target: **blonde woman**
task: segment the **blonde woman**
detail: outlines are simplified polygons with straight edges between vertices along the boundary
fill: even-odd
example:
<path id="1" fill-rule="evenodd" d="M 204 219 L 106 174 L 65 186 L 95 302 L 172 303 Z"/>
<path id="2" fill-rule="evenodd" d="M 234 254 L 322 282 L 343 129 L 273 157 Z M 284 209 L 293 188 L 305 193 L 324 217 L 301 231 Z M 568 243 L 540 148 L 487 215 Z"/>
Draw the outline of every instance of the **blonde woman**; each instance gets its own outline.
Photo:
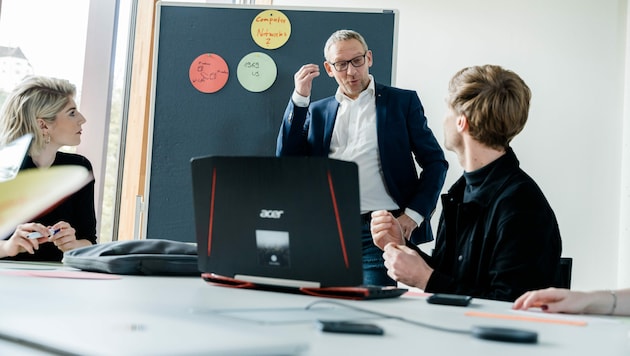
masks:
<path id="1" fill-rule="evenodd" d="M 27 78 L 15 88 L 6 100 L 0 112 L 0 145 L 4 145 L 28 133 L 33 135 L 32 145 L 20 169 L 45 169 L 52 166 L 67 165 L 80 165 L 92 172 L 92 166 L 88 159 L 83 156 L 59 151 L 62 146 L 77 146 L 81 141 L 82 125 L 87 121 L 78 110 L 74 99 L 76 92 L 76 87 L 67 80 L 38 76 L 32 76 Z M 17 260 L 60 261 L 66 251 L 96 243 L 96 220 L 94 206 L 94 180 L 30 222 L 19 225 L 11 236 L 4 240 L 0 240 L 0 257 Z M 54 183 L 44 181 L 40 184 L 49 184 L 51 189 L 55 189 Z M 41 234 L 40 238 L 28 238 L 33 233 Z"/>

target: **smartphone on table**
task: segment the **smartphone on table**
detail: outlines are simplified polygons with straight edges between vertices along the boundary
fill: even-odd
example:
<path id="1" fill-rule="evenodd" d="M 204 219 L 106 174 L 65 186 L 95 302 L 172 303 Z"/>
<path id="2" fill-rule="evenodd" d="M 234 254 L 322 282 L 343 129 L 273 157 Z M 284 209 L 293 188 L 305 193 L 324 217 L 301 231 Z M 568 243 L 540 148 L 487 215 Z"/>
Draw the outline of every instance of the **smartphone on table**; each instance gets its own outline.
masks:
<path id="1" fill-rule="evenodd" d="M 472 300 L 471 296 L 451 294 L 441 293 L 435 293 L 427 298 L 427 302 L 433 304 L 449 305 L 454 306 L 468 306 Z"/>

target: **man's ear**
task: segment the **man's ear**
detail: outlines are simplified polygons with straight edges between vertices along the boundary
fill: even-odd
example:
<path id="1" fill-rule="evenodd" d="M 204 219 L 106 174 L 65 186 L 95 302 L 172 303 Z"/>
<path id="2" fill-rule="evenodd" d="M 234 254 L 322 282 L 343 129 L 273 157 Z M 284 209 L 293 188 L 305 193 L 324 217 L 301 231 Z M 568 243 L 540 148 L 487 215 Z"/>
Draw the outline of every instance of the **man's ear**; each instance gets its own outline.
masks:
<path id="1" fill-rule="evenodd" d="M 368 67 L 372 67 L 373 61 L 372 52 L 371 50 L 367 50 L 366 55 L 366 61 L 368 65 Z"/>
<path id="2" fill-rule="evenodd" d="M 463 114 L 462 114 L 457 117 L 456 124 L 458 132 L 463 132 L 468 130 L 469 126 L 468 122 L 468 118 Z"/>
<path id="3" fill-rule="evenodd" d="M 334 73 L 333 72 L 334 68 L 332 66 L 328 61 L 324 61 L 323 65 L 329 77 L 334 77 Z"/>

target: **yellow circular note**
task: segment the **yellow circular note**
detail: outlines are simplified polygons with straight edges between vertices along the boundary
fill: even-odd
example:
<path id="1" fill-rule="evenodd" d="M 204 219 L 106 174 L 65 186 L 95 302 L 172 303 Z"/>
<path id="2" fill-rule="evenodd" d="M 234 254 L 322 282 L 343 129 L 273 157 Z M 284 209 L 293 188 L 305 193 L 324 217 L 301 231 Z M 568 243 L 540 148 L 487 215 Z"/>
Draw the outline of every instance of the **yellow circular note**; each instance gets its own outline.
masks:
<path id="1" fill-rule="evenodd" d="M 262 92 L 269 88 L 275 81 L 277 74 L 277 67 L 274 60 L 271 57 L 264 53 L 258 52 L 253 52 L 243 57 L 237 67 L 237 78 L 242 86 L 249 91 L 254 92 Z"/>
<path id="2" fill-rule="evenodd" d="M 284 45 L 289 39 L 291 32 L 291 25 L 289 20 L 285 14 L 277 10 L 265 10 L 257 15 L 254 19 L 251 26 L 251 32 L 253 40 L 261 47 L 265 49 L 276 49 Z"/>

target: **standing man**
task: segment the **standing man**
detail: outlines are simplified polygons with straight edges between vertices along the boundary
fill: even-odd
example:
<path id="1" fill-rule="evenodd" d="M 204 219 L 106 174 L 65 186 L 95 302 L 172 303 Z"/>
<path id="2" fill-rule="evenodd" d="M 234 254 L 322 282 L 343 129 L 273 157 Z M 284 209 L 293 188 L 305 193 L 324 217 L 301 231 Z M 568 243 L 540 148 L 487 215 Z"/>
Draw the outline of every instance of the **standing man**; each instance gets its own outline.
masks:
<path id="1" fill-rule="evenodd" d="M 548 287 L 557 283 L 561 250 L 561 239 L 555 215 L 544 195 L 532 178 L 519 168 L 519 162 L 509 143 L 524 127 L 527 120 L 531 93 L 529 88 L 517 74 L 497 66 L 488 65 L 462 69 L 451 80 L 447 99 L 448 109 L 444 124 L 444 144 L 447 149 L 455 152 L 464 171 L 463 175 L 442 198 L 442 212 L 439 223 L 434 253 L 429 256 L 404 240 L 398 222 L 386 211 L 373 212 L 371 227 L 375 244 L 382 249 L 389 276 L 409 286 L 414 286 L 429 292 L 464 294 L 482 298 L 513 301 L 526 291 Z"/>
<path id="2" fill-rule="evenodd" d="M 276 155 L 281 156 L 323 156 L 358 163 L 362 220 L 364 285 L 396 285 L 395 281 L 388 277 L 383 263 L 382 252 L 373 244 L 370 229 L 370 213 L 375 210 L 391 211 L 397 218 L 404 233 L 404 238 L 416 244 L 433 240 L 429 222 L 443 185 L 448 165 L 441 148 L 428 126 L 421 102 L 416 92 L 390 87 L 376 83 L 369 70 L 373 63 L 372 53 L 361 35 L 353 30 L 339 30 L 331 35 L 324 46 L 324 67 L 329 77 L 334 77 L 339 86 L 335 95 L 315 102 L 310 102 L 313 80 L 321 74 L 317 64 L 304 64 L 294 76 L 295 90 L 285 112 L 278 138 Z M 421 174 L 417 171 L 415 163 L 422 169 Z"/>

